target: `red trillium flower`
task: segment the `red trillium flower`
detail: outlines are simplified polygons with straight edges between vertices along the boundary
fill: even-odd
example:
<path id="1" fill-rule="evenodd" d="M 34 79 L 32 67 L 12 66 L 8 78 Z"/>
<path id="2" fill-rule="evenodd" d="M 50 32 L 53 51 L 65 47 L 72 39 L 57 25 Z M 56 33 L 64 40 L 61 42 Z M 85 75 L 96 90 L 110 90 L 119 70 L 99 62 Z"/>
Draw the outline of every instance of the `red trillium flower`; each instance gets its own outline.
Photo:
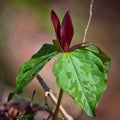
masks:
<path id="1" fill-rule="evenodd" d="M 64 52 L 69 52 L 70 50 L 70 45 L 74 32 L 74 31 L 71 18 L 69 10 L 67 9 L 66 13 L 62 21 L 62 23 L 60 26 L 60 22 L 58 17 L 54 11 L 52 9 L 51 14 L 51 18 L 56 34 L 56 36 L 59 41 L 61 47 Z"/>

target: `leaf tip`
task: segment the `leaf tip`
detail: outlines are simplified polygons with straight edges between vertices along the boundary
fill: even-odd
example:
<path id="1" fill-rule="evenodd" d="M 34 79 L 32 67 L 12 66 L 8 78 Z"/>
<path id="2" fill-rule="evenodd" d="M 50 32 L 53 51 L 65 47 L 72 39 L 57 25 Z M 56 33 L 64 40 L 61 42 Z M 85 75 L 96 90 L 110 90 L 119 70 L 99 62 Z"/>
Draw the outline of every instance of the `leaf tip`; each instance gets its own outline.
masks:
<path id="1" fill-rule="evenodd" d="M 11 92 L 8 96 L 7 102 L 8 102 L 14 97 L 15 93 L 13 92 Z"/>

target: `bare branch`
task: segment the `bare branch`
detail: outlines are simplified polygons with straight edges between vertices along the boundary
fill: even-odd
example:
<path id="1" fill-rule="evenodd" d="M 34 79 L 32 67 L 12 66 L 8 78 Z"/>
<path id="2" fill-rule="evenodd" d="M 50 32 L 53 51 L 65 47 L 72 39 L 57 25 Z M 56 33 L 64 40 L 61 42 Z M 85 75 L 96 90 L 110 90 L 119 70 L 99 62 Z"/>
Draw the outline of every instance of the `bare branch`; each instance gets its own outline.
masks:
<path id="1" fill-rule="evenodd" d="M 56 106 L 57 102 L 57 99 L 54 95 L 52 91 L 41 77 L 42 76 L 38 75 L 36 77 L 39 82 L 43 88 L 45 92 L 45 94 L 46 98 L 48 96 Z M 69 115 L 65 110 L 61 104 L 60 106 L 60 111 L 64 117 L 65 119 L 66 120 L 73 120 L 72 116 Z"/>
<path id="2" fill-rule="evenodd" d="M 91 20 L 92 16 L 92 12 L 94 0 L 91 0 L 90 9 L 89 17 L 87 25 L 85 29 L 83 39 L 83 43 L 86 43 L 85 42 L 87 33 Z M 83 44 L 83 45 L 84 45 L 85 44 Z"/>

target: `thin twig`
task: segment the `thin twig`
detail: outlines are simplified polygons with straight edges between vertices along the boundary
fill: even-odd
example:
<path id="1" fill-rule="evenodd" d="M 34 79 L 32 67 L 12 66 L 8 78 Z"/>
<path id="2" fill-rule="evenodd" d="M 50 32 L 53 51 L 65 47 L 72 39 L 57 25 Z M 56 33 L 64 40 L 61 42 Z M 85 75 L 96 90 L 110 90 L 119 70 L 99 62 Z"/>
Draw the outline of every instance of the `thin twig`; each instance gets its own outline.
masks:
<path id="1" fill-rule="evenodd" d="M 46 91 L 50 91 L 50 89 L 43 79 L 42 79 L 40 75 L 37 75 L 36 77 L 39 82 L 43 88 L 45 92 Z"/>
<path id="2" fill-rule="evenodd" d="M 85 42 L 87 33 L 91 20 L 92 16 L 92 12 L 94 0 L 91 0 L 90 9 L 89 17 L 87 25 L 85 29 L 83 39 L 83 43 L 86 43 Z M 83 45 L 84 45 L 85 44 L 83 44 Z"/>
<path id="3" fill-rule="evenodd" d="M 65 120 L 73 120 L 73 119 L 65 110 L 61 104 L 60 107 L 60 111 L 63 116 L 64 116 Z M 51 90 L 48 92 L 47 91 L 45 92 L 46 96 L 49 96 L 51 100 L 52 100 L 55 105 L 57 104 L 57 100 L 55 96 L 54 95 Z"/>
<path id="4" fill-rule="evenodd" d="M 45 92 L 45 96 L 47 97 L 48 96 L 56 106 L 57 102 L 57 99 L 50 88 L 48 86 L 42 78 L 38 75 L 36 77 L 39 82 L 43 88 Z M 73 120 L 72 116 L 69 115 L 65 110 L 61 104 L 60 106 L 60 111 L 64 117 L 65 119 L 66 120 Z"/>
<path id="5" fill-rule="evenodd" d="M 32 96 L 31 101 L 33 102 L 34 97 L 36 92 L 36 90 L 34 90 Z"/>

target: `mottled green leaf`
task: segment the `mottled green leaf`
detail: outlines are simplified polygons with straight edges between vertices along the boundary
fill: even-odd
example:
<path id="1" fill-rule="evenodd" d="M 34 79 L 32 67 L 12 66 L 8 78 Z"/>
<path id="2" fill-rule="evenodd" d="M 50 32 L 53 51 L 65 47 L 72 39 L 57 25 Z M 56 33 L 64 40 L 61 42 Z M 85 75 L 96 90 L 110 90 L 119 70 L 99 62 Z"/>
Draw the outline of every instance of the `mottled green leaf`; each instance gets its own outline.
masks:
<path id="1" fill-rule="evenodd" d="M 16 87 L 14 91 L 14 93 L 18 93 L 18 94 L 22 92 L 22 90 L 35 76 L 44 66 L 53 56 L 57 54 L 57 51 L 55 47 L 53 46 L 55 45 L 45 44 L 44 44 L 42 48 L 34 55 L 33 54 L 32 58 L 23 64 L 21 66 L 19 70 L 18 74 L 16 78 Z"/>
<path id="2" fill-rule="evenodd" d="M 53 72 L 56 77 L 57 83 L 57 85 L 71 96 L 73 97 L 76 103 L 79 107 L 84 110 L 86 114 L 92 117 L 95 116 L 95 110 L 97 103 L 98 103 L 101 96 L 106 89 L 107 87 L 107 72 L 109 68 L 110 64 L 110 58 L 96 46 L 92 45 L 88 46 L 81 46 L 80 48 L 68 53 L 61 53 L 61 54 L 55 62 L 53 68 Z"/>

